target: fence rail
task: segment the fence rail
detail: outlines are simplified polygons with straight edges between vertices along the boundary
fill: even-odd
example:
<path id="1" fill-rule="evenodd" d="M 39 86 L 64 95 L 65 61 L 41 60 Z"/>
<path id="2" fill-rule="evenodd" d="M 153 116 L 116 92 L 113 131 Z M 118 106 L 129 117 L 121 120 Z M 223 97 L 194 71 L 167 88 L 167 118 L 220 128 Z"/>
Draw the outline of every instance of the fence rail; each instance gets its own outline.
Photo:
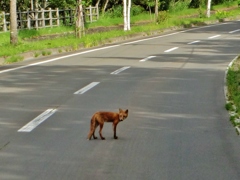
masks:
<path id="1" fill-rule="evenodd" d="M 74 16 L 75 10 L 71 9 L 69 9 L 59 10 L 58 8 L 53 10 L 54 9 L 48 8 L 50 9 L 43 9 L 31 11 L 17 12 L 17 19 L 18 29 L 31 29 L 36 28 L 34 29 L 49 27 L 60 26 L 60 24 L 67 25 L 73 25 L 74 23 Z M 94 7 L 90 6 L 86 8 L 85 9 L 85 14 L 84 12 L 86 22 L 91 22 L 91 23 L 98 20 L 99 18 L 99 14 L 98 7 Z M 0 31 L 4 31 L 5 32 L 9 30 L 10 22 L 10 13 L 0 12 Z"/>

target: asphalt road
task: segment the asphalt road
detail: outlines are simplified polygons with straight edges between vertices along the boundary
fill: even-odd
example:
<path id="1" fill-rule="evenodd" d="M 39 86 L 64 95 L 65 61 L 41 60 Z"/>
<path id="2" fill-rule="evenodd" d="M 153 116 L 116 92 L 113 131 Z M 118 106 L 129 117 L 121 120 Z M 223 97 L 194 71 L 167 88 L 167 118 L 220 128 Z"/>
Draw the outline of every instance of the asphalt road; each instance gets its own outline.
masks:
<path id="1" fill-rule="evenodd" d="M 240 52 L 240 21 L 220 24 L 178 31 L 155 37 L 101 47 L 66 55 L 21 62 L 17 64 L 1 67 L 0 72 L 0 180 L 7 180 L 111 180 L 147 180 L 240 180 L 240 141 L 229 121 L 229 115 L 225 109 L 224 84 L 225 71 L 229 63 Z M 105 123 L 103 131 L 106 140 L 86 140 L 89 129 L 90 119 L 94 112 L 101 110 L 108 111 L 118 111 L 118 108 L 129 109 L 129 117 L 118 125 L 117 132 L 119 139 L 114 141 L 111 123 Z"/>

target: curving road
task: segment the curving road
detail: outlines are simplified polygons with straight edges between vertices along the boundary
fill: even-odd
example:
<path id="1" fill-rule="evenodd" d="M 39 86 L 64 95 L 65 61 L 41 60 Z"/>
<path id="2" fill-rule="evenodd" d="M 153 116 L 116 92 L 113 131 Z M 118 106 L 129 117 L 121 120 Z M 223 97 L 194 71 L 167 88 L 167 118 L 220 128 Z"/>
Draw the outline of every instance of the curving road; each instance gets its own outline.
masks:
<path id="1" fill-rule="evenodd" d="M 224 107 L 225 99 L 223 90 L 225 71 L 229 62 L 240 52 L 240 21 L 225 23 L 189 29 L 159 36 L 92 49 L 62 56 L 49 57 L 1 67 L 0 72 L 0 180 L 79 180 L 84 179 L 99 180 L 146 180 L 184 180 L 189 179 L 198 180 L 240 180 L 240 141 L 229 121 L 229 116 Z M 96 111 L 102 110 L 117 111 L 118 108 L 129 109 L 129 117 L 118 125 L 117 133 L 120 139 L 114 141 L 111 124 L 104 124 L 103 134 L 107 140 L 86 140 L 91 116 Z"/>

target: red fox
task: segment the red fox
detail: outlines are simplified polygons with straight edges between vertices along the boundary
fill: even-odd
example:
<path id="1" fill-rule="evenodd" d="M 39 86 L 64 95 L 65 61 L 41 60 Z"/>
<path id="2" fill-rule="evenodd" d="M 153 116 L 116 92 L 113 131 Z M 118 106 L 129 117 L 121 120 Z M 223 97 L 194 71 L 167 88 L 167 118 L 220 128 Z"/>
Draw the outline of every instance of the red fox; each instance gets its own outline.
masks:
<path id="1" fill-rule="evenodd" d="M 99 124 L 100 125 L 99 134 L 102 140 L 106 140 L 105 139 L 102 135 L 102 129 L 105 121 L 106 122 L 111 122 L 113 123 L 114 139 L 118 139 L 118 137 L 116 135 L 116 130 L 117 124 L 121 121 L 122 121 L 128 117 L 128 109 L 126 110 L 119 109 L 119 113 L 111 112 L 97 112 L 92 116 L 90 124 L 90 131 L 88 135 L 88 139 L 91 140 L 92 135 L 94 139 L 98 139 L 97 138 L 94 133 Z"/>

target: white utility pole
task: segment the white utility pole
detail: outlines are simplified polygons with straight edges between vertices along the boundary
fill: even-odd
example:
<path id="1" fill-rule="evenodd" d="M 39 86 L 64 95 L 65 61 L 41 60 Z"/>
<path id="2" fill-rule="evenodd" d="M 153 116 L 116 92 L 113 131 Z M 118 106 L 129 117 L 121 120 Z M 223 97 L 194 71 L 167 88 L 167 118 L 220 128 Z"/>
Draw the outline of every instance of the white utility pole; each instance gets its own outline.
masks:
<path id="1" fill-rule="evenodd" d="M 207 7 L 207 16 L 209 19 L 210 15 L 211 5 L 211 0 L 208 0 Z"/>
<path id="2" fill-rule="evenodd" d="M 130 14 L 131 4 L 131 0 L 123 0 L 123 9 L 124 23 L 124 31 L 130 30 Z"/>

